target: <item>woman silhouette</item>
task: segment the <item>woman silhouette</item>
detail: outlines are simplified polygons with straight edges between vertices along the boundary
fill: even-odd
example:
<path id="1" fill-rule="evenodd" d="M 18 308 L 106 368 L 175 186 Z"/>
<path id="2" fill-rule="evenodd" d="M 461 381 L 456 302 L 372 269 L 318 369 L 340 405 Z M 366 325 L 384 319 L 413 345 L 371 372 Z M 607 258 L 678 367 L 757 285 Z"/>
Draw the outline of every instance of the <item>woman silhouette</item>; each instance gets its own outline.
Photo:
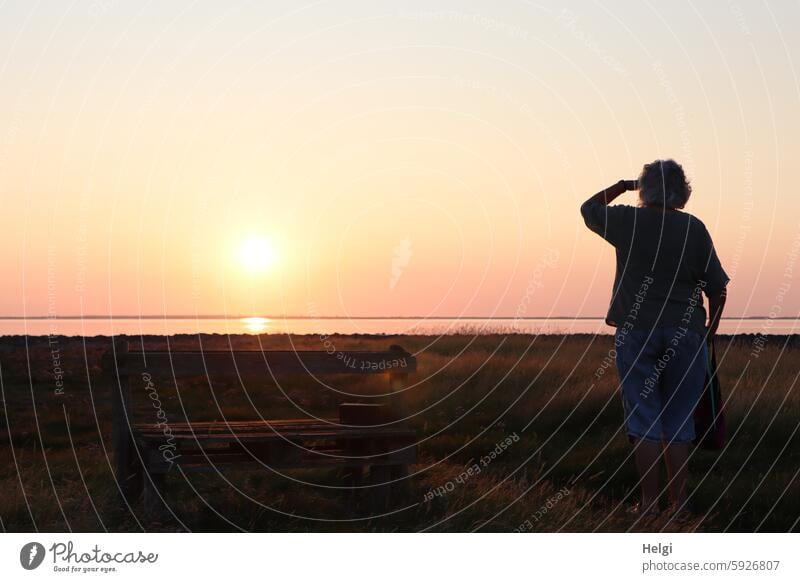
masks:
<path id="1" fill-rule="evenodd" d="M 634 454 L 641 487 L 641 500 L 632 506 L 631 511 L 646 516 L 658 515 L 660 457 L 663 451 L 668 477 L 669 513 L 678 520 L 687 516 L 688 444 L 696 437 L 692 416 L 704 384 L 708 343 L 716 333 L 725 302 L 728 278 L 719 261 L 711 237 L 701 220 L 682 210 L 692 191 L 682 167 L 673 160 L 657 160 L 645 165 L 638 180 L 623 180 L 594 195 L 580 207 L 586 226 L 616 248 L 616 273 L 606 323 L 616 328 L 615 345 L 627 434 L 634 445 Z M 628 190 L 639 190 L 639 206 L 608 205 Z M 709 298 L 709 319 L 707 327 L 702 293 Z"/>

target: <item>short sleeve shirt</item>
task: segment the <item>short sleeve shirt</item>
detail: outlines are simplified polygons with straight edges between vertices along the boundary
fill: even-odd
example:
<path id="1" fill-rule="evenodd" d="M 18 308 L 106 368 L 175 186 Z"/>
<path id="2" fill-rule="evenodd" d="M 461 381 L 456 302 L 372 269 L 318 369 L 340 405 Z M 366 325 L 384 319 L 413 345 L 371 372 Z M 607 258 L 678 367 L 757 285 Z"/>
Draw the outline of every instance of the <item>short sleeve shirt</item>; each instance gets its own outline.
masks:
<path id="1" fill-rule="evenodd" d="M 684 327 L 704 334 L 706 317 L 702 296 L 716 296 L 723 292 L 729 280 L 718 258 L 711 237 L 702 221 L 690 214 L 681 211 L 650 207 L 636 207 L 625 205 L 606 206 L 600 202 L 590 200 L 581 207 L 581 213 L 587 226 L 614 246 L 616 251 L 616 269 L 612 297 L 606 319 L 609 325 L 634 329 L 642 329 L 664 326 Z"/>

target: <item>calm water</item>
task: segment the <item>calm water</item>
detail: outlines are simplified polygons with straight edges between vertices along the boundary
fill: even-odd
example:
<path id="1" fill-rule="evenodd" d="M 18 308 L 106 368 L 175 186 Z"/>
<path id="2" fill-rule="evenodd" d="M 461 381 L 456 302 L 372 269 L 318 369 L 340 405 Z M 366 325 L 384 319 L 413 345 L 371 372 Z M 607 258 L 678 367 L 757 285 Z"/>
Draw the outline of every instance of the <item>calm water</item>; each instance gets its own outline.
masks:
<path id="1" fill-rule="evenodd" d="M 297 334 L 449 334 L 460 333 L 473 334 L 506 333 L 548 334 L 587 333 L 609 334 L 613 330 L 600 319 L 545 318 L 517 320 L 513 318 L 406 319 L 386 318 L 354 319 L 271 319 L 259 317 L 239 318 L 180 318 L 126 318 L 0 319 L 0 335 L 56 335 L 79 336 L 112 335 L 162 335 L 207 333 L 230 334 L 292 333 Z M 720 327 L 720 333 L 749 333 L 782 334 L 800 333 L 800 319 L 724 319 Z"/>

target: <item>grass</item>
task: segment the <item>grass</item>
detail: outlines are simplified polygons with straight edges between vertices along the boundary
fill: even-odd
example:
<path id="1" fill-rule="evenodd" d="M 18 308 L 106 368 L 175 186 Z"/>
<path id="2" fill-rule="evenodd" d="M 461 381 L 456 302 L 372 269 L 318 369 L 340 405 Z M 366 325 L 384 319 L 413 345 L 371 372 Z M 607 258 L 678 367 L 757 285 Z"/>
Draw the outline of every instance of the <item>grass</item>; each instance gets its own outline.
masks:
<path id="1" fill-rule="evenodd" d="M 800 454 L 798 376 L 800 367 L 795 338 L 772 336 L 763 350 L 754 355 L 752 337 L 720 338 L 717 346 L 730 435 L 726 450 L 716 453 L 695 450 L 692 455 L 692 502 L 698 518 L 679 526 L 662 519 L 642 524 L 624 512 L 637 483 L 623 429 L 615 367 L 606 367 L 613 340 L 607 336 L 459 335 L 436 337 L 332 336 L 336 349 L 384 349 L 395 342 L 418 354 L 419 368 L 406 401 L 413 416 L 407 421 L 420 435 L 418 463 L 410 469 L 409 492 L 381 514 L 370 510 L 373 488 L 347 492 L 337 471 L 314 470 L 173 474 L 169 478 L 165 497 L 172 513 L 155 521 L 144 518 L 140 504 L 127 507 L 120 499 L 112 473 L 110 383 L 101 375 L 100 355 L 111 346 L 109 338 L 0 338 L 3 408 L 0 420 L 0 523 L 4 531 L 580 531 L 797 531 L 800 514 Z M 162 378 L 158 392 L 169 420 L 225 418 L 298 418 L 306 412 L 333 416 L 340 397 L 309 379 L 279 388 L 262 380 L 223 383 L 198 377 L 181 379 L 177 387 Z M 206 348 L 245 347 L 321 349 L 318 336 L 202 336 Z M 384 377 L 338 377 L 330 381 L 336 388 L 366 396 L 386 389 Z M 53 349 L 64 371 L 63 393 L 59 394 L 53 373 Z M 196 336 L 169 337 L 171 347 L 196 347 Z M 165 338 L 147 337 L 147 344 L 164 344 Z M 513 441 L 494 455 L 497 445 Z"/>

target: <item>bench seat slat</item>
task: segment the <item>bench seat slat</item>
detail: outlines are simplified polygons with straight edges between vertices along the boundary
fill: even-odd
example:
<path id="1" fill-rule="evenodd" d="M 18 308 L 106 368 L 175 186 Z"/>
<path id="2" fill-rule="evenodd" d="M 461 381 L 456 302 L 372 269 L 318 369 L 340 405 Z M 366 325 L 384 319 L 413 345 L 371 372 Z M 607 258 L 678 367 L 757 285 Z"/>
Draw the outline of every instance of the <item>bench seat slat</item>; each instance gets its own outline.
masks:
<path id="1" fill-rule="evenodd" d="M 267 461 L 257 461 L 250 455 L 240 453 L 222 454 L 209 454 L 207 458 L 202 455 L 183 455 L 174 461 L 184 473 L 203 472 L 216 472 L 231 468 L 239 470 L 255 470 L 260 471 L 267 467 L 274 469 L 316 468 L 337 467 L 341 468 L 350 467 L 405 465 L 416 463 L 416 457 L 414 449 L 407 449 L 396 452 L 362 459 L 356 458 L 309 456 L 303 457 L 301 464 L 294 460 L 286 460 L 278 459 Z M 175 471 L 175 467 L 168 464 L 155 461 L 148 463 L 151 472 L 164 474 Z"/>
<path id="2" fill-rule="evenodd" d="M 266 427 L 273 427 L 277 429 L 286 427 L 329 426 L 336 426 L 340 423 L 334 418 L 321 420 L 312 418 L 306 419 L 295 419 L 231 421 L 199 421 L 175 423 L 169 423 L 170 429 L 175 432 L 194 430 L 196 432 L 203 432 L 224 430 L 229 428 L 247 430 L 251 428 L 262 429 Z M 155 423 L 134 423 L 134 430 L 162 430 L 164 425 Z"/>
<path id="3" fill-rule="evenodd" d="M 274 440 L 297 439 L 373 438 L 378 439 L 382 438 L 413 437 L 415 433 L 412 429 L 398 428 L 372 427 L 343 428 L 327 426 L 323 427 L 300 427 L 273 431 L 265 427 L 260 430 L 244 431 L 222 431 L 204 432 L 187 430 L 178 432 L 173 430 L 169 438 L 178 441 L 228 442 L 239 440 Z M 137 428 L 136 437 L 141 440 L 150 441 L 156 440 L 165 441 L 167 437 L 162 429 L 154 427 L 150 429 Z"/>

